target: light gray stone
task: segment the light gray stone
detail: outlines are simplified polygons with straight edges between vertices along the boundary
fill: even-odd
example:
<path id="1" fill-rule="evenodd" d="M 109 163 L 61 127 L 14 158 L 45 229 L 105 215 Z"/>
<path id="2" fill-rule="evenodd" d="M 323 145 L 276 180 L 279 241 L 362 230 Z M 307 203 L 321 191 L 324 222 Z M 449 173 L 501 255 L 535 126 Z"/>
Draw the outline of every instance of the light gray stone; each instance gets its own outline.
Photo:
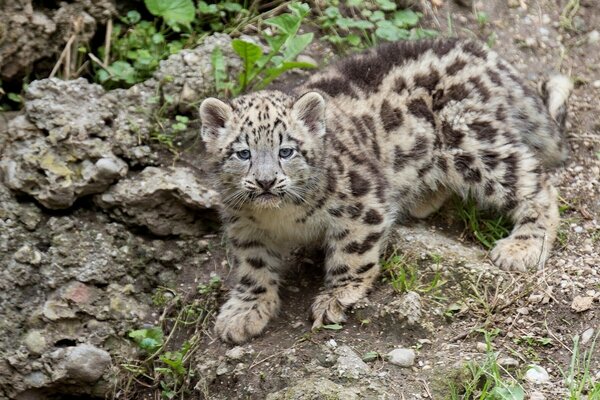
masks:
<path id="1" fill-rule="evenodd" d="M 416 357 L 416 353 L 413 349 L 403 348 L 398 348 L 391 351 L 386 355 L 386 359 L 391 363 L 398 366 L 406 368 L 414 365 Z"/>
<path id="2" fill-rule="evenodd" d="M 69 349 L 65 358 L 65 367 L 68 378 L 76 381 L 92 383 L 98 381 L 110 366 L 111 360 L 109 353 L 97 347 L 87 344 L 81 344 Z"/>
<path id="3" fill-rule="evenodd" d="M 301 380 L 293 386 L 267 395 L 266 400 L 303 400 L 332 399 L 359 400 L 360 390 L 345 385 L 343 386 L 323 377 L 318 378 L 310 378 Z"/>
<path id="4" fill-rule="evenodd" d="M 550 377 L 547 371 L 542 367 L 538 365 L 530 365 L 527 370 L 525 374 L 525 380 L 534 384 L 541 384 L 549 382 Z"/>
<path id="5" fill-rule="evenodd" d="M 359 355 L 354 352 L 349 346 L 343 345 L 336 348 L 335 352 L 338 356 L 338 358 L 334 368 L 338 376 L 351 379 L 357 379 L 366 374 L 370 373 L 370 367 L 363 361 Z"/>

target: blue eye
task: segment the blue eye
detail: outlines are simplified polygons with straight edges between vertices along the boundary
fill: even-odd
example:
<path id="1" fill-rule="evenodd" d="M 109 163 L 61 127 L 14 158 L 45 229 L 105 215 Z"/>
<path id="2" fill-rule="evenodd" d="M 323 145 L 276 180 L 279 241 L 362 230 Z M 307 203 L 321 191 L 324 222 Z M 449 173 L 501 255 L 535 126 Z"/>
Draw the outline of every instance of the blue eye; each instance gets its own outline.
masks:
<path id="1" fill-rule="evenodd" d="M 281 148 L 279 151 L 279 156 L 282 158 L 286 159 L 292 156 L 294 152 L 294 149 L 290 148 Z"/>
<path id="2" fill-rule="evenodd" d="M 250 159 L 251 155 L 250 151 L 248 150 L 243 150 L 236 152 L 237 157 L 241 159 L 242 160 L 246 160 Z"/>

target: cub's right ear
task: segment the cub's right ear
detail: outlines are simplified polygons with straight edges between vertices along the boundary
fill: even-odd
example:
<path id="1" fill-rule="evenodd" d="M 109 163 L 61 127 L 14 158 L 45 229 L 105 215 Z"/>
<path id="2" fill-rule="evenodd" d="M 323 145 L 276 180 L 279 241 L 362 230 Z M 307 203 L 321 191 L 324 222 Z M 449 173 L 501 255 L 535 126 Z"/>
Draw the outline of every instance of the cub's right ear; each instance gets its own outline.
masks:
<path id="1" fill-rule="evenodd" d="M 231 118 L 232 110 L 230 106 L 223 102 L 215 98 L 207 98 L 200 104 L 200 115 L 202 126 L 201 131 L 202 141 L 209 142 L 219 137 L 228 120 Z"/>

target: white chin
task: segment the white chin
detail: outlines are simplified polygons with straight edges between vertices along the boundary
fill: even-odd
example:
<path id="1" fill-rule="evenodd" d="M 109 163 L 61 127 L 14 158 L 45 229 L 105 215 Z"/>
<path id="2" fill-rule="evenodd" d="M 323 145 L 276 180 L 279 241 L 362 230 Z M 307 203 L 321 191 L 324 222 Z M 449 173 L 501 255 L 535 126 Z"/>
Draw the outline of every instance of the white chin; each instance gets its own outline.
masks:
<path id="1" fill-rule="evenodd" d="M 278 208 L 283 200 L 278 196 L 272 195 L 264 195 L 257 197 L 254 201 L 254 206 L 257 208 L 265 209 L 272 208 Z"/>

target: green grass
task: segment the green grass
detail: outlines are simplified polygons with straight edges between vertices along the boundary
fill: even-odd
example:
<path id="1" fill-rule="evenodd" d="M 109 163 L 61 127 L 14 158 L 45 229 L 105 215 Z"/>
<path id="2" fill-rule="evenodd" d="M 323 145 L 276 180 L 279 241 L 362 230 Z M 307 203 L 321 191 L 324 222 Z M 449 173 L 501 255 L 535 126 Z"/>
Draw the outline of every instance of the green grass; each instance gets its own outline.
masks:
<path id="1" fill-rule="evenodd" d="M 463 201 L 457 197 L 453 201 L 453 206 L 464 225 L 465 230 L 470 238 L 480 243 L 488 250 L 494 247 L 495 243 L 499 240 L 508 236 L 512 228 L 512 224 L 507 217 L 495 215 L 488 211 L 480 209 L 473 198 L 469 198 Z"/>
<path id="2" fill-rule="evenodd" d="M 448 383 L 449 395 L 448 400 L 469 400 L 473 399 L 484 400 L 525 400 L 525 392 L 523 388 L 509 372 L 498 364 L 498 354 L 494 349 L 492 344 L 494 337 L 500 332 L 497 330 L 482 330 L 480 331 L 484 336 L 486 347 L 486 353 L 483 361 L 475 361 L 469 362 L 466 366 L 464 376 L 459 379 L 459 382 L 453 381 Z"/>
<path id="3" fill-rule="evenodd" d="M 600 381 L 596 380 L 592 373 L 592 364 L 596 342 L 599 335 L 597 332 L 589 348 L 582 353 L 578 335 L 573 340 L 573 347 L 571 361 L 567 372 L 562 371 L 566 383 L 569 396 L 567 400 L 579 400 L 583 399 L 592 400 L 600 400 Z"/>
<path id="4" fill-rule="evenodd" d="M 439 290 L 447 282 L 442 279 L 440 272 L 436 271 L 432 273 L 425 273 L 423 268 L 419 266 L 414 257 L 407 255 L 394 252 L 393 254 L 381 262 L 383 274 L 383 281 L 390 284 L 396 292 L 403 293 L 413 291 L 425 294 L 431 294 L 435 297 L 439 297 Z M 435 254 L 429 257 L 435 263 L 439 265 L 441 261 L 441 256 Z"/>

